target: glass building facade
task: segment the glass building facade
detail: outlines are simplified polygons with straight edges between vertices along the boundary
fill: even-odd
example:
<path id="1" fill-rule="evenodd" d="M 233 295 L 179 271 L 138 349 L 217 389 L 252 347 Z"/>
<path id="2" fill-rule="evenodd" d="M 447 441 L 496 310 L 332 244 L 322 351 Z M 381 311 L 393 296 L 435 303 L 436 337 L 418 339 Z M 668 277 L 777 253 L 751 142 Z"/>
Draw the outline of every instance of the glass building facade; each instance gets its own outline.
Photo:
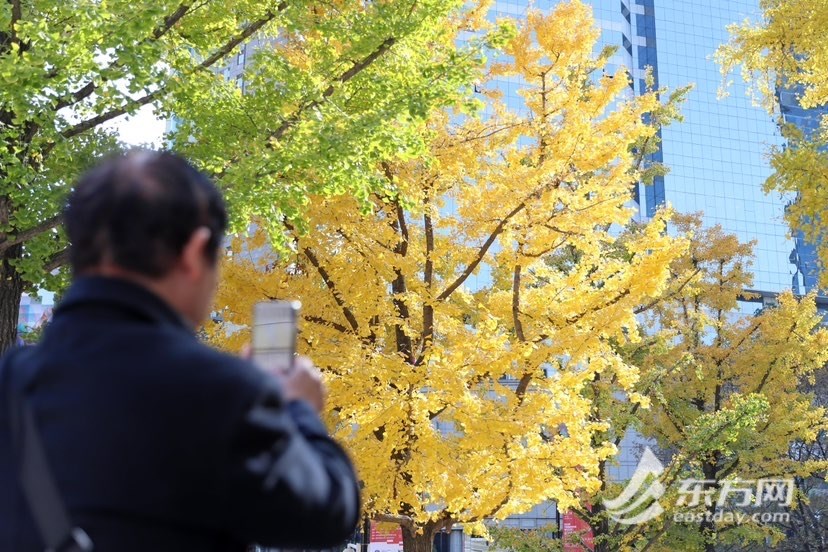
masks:
<path id="1" fill-rule="evenodd" d="M 745 85 L 737 80 L 730 86 L 728 98 L 719 99 L 717 93 L 722 83 L 719 67 L 711 60 L 715 49 L 728 40 L 727 25 L 758 15 L 758 2 L 754 0 L 730 0 L 726 2 L 711 0 L 655 2 L 654 15 L 660 84 L 671 89 L 691 83 L 695 86 L 682 110 L 686 121 L 665 128 L 663 134 L 663 155 L 670 172 L 665 179 L 665 198 L 678 210 L 684 212 L 702 211 L 707 224 L 718 224 L 744 241 L 755 240 L 754 288 L 768 293 L 791 289 L 793 270 L 788 258 L 794 246 L 784 219 L 784 208 L 789 198 L 764 194 L 762 185 L 771 172 L 767 156 L 769 146 L 782 144 L 782 138 L 774 120 L 748 97 Z"/>

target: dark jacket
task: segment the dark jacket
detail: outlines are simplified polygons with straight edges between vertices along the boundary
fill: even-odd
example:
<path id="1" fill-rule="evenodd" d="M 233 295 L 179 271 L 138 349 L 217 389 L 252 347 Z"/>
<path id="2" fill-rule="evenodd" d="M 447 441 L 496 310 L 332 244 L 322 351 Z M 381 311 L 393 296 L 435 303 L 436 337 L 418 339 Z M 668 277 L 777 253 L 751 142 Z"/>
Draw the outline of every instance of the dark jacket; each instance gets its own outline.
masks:
<path id="1" fill-rule="evenodd" d="M 35 375 L 28 394 L 57 483 L 74 523 L 91 535 L 98 552 L 244 551 L 247 543 L 300 548 L 336 546 L 353 532 L 359 513 L 358 487 L 352 465 L 308 404 L 300 401 L 285 403 L 276 380 L 242 359 L 215 351 L 199 342 L 174 311 L 148 290 L 124 281 L 106 278 L 81 278 L 71 286 L 37 348 L 0 364 L 0 552 L 40 551 L 44 549 L 16 480 L 16 470 L 10 448 L 9 409 L 5 392 L 9 369 Z"/>

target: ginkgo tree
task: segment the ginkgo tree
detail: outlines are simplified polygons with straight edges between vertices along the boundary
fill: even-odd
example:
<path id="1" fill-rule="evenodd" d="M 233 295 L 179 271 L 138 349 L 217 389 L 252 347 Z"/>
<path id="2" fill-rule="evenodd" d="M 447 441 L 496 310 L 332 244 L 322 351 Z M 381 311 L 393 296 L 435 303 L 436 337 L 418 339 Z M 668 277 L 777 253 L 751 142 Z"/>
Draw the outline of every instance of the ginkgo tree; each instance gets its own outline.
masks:
<path id="1" fill-rule="evenodd" d="M 716 55 L 725 76 L 740 70 L 744 79 L 751 84 L 756 97 L 771 113 L 780 116 L 779 101 L 783 94 L 792 97 L 805 109 L 814 109 L 810 113 L 819 128 L 812 132 L 780 120 L 780 125 L 786 140 L 785 146 L 771 148 L 771 161 L 774 172 L 765 184 L 766 191 L 795 195 L 798 199 L 786 208 L 786 218 L 793 228 L 802 231 L 809 242 L 815 245 L 822 268 L 828 266 L 828 218 L 824 213 L 828 198 L 826 183 L 828 179 L 828 137 L 824 115 L 828 99 L 828 52 L 825 39 L 825 29 L 828 24 L 828 2 L 824 0 L 761 0 L 762 16 L 760 21 L 747 21 L 730 26 L 731 40 L 717 51 Z M 828 271 L 821 270 L 820 286 L 828 286 Z"/>
<path id="2" fill-rule="evenodd" d="M 361 168 L 383 159 L 411 155 L 424 148 L 417 131 L 432 107 L 451 101 L 471 85 L 470 71 L 483 62 L 475 40 L 465 41 L 463 49 L 455 45 L 457 33 L 481 14 L 486 4 L 456 0 L 389 0 L 381 2 L 346 0 L 324 3 L 303 0 L 145 0 L 137 3 L 124 0 L 11 0 L 0 3 L 0 326 L 0 351 L 14 342 L 21 291 L 28 286 L 44 285 L 56 292 L 63 283 L 49 274 L 67 262 L 67 243 L 60 229 L 62 204 L 73 181 L 100 156 L 120 149 L 111 123 L 150 104 L 160 117 L 176 117 L 177 131 L 168 137 L 176 148 L 219 179 L 228 197 L 236 223 L 244 226 L 249 215 L 281 212 L 302 227 L 301 204 L 308 193 L 349 193 L 364 198 L 371 190 L 388 188 Z M 219 71 L 251 41 L 261 46 L 245 65 L 246 94 Z"/>
<path id="3" fill-rule="evenodd" d="M 581 391 L 598 374 L 613 375 L 627 388 L 635 382 L 638 372 L 610 344 L 611 338 L 637 339 L 635 308 L 656 298 L 667 285 L 670 264 L 686 247 L 685 241 L 668 236 L 665 215 L 659 215 L 638 234 L 621 242 L 617 236 L 635 214 L 632 190 L 639 176 L 635 145 L 656 135 L 644 116 L 660 106 L 656 93 L 633 97 L 626 72 L 601 75 L 609 55 L 593 56 L 599 33 L 588 7 L 576 0 L 559 4 L 547 15 L 531 10 L 503 49 L 505 62 L 492 64 L 488 76 L 509 75 L 520 79 L 525 109 L 511 112 L 494 92 L 487 93 L 490 109 L 479 118 L 460 111 L 434 113 L 426 133 L 431 152 L 424 158 L 377 165 L 389 191 L 369 196 L 373 209 L 365 214 L 354 197 L 312 197 L 307 206 L 308 232 L 301 232 L 283 218 L 261 222 L 252 237 L 235 239 L 215 307 L 225 323 L 209 328 L 214 340 L 233 350 L 250 338 L 245 331 L 254 302 L 265 299 L 302 300 L 301 351 L 311 355 L 325 373 L 330 388 L 328 422 L 352 453 L 364 482 L 365 512 L 375 519 L 401 523 L 406 551 L 430 552 L 433 533 L 456 522 L 472 523 L 522 512 L 549 498 L 566 508 L 599 487 L 598 463 L 615 452 L 614 445 L 592 440 L 607 422 L 589 419 L 591 402 Z M 261 228 L 280 223 L 290 236 L 287 248 L 276 253 L 266 247 L 270 238 Z M 478 85 L 485 91 L 486 74 Z"/>
<path id="4" fill-rule="evenodd" d="M 737 237 L 726 233 L 718 226 L 704 228 L 698 215 L 676 215 L 671 223 L 675 231 L 691 237 L 689 251 L 672 262 L 670 284 L 661 299 L 640 309 L 646 336 L 638 342 L 620 345 L 623 356 L 640 368 L 640 378 L 634 389 L 645 397 L 647 407 L 615 400 L 616 388 L 612 380 L 596 379 L 586 389 L 604 409 L 594 415 L 613 420 L 609 432 L 601 437 L 618 441 L 633 428 L 648 438 L 670 458 L 658 480 L 666 492 L 658 501 L 663 513 L 652 520 L 644 517 L 641 523 L 623 523 L 649 508 L 653 500 L 642 502 L 638 509 L 619 515 L 604 508 L 603 499 L 616 499 L 626 482 L 612 482 L 607 463 L 602 467 L 605 484 L 601 492 L 590 497 L 593 509 L 579 508 L 578 513 L 589 521 L 595 533 L 596 550 L 713 551 L 725 546 L 744 547 L 785 537 L 774 525 L 751 515 L 771 511 L 773 504 L 762 504 L 762 498 L 743 505 L 746 490 L 755 495 L 759 480 L 790 480 L 806 478 L 825 469 L 825 462 L 819 459 L 798 459 L 790 454 L 791 448 L 812 443 L 828 426 L 826 410 L 807 389 L 828 360 L 828 331 L 822 326 L 813 295 L 796 299 L 790 292 L 779 295 L 776 304 L 759 309 L 740 309 L 739 302 L 751 286 L 752 243 L 740 243 Z M 700 481 L 699 496 L 712 499 L 692 500 L 693 483 L 682 492 L 682 480 Z M 740 523 L 727 520 L 724 513 L 745 515 Z M 681 522 L 691 514 L 701 521 Z M 724 494 L 725 505 L 717 503 Z"/>

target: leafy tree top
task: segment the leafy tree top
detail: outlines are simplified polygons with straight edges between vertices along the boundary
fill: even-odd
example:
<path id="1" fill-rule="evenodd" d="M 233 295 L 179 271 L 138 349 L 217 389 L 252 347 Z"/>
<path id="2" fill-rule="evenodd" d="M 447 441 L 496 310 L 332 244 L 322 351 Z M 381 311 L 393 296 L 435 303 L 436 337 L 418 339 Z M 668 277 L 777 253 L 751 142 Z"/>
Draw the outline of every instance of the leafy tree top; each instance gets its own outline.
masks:
<path id="1" fill-rule="evenodd" d="M 421 124 L 432 107 L 454 99 L 470 86 L 469 71 L 483 62 L 479 48 L 485 37 L 458 50 L 453 44 L 458 29 L 479 19 L 481 5 L 442 0 L 336 1 L 331 3 L 274 1 L 150 0 L 139 2 L 87 0 L 22 2 L 15 0 L 0 5 L 0 139 L 0 254 L 9 261 L 15 274 L 36 285 L 67 260 L 66 243 L 60 231 L 60 207 L 72 182 L 100 156 L 120 148 L 108 122 L 152 104 L 159 116 L 176 116 L 181 126 L 171 138 L 177 148 L 219 178 L 228 195 L 237 225 L 245 225 L 247 216 L 285 213 L 296 225 L 303 226 L 301 208 L 308 193 L 328 194 L 345 193 L 364 198 L 382 183 L 367 175 L 364 164 L 416 153 L 424 148 L 412 130 Z M 245 95 L 218 71 L 250 40 L 262 45 L 245 73 L 249 94 Z"/>

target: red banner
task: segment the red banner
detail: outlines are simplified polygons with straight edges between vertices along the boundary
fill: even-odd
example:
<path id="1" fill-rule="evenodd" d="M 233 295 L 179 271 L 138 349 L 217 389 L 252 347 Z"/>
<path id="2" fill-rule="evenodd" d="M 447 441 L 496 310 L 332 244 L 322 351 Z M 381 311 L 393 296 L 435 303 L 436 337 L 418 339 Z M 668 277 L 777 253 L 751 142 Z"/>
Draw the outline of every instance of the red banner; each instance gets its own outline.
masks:
<path id="1" fill-rule="evenodd" d="M 594 535 L 588 523 L 580 518 L 573 512 L 565 512 L 563 518 L 563 548 L 564 552 L 585 552 L 594 550 Z"/>
<path id="2" fill-rule="evenodd" d="M 369 552 L 402 552 L 402 546 L 403 540 L 402 531 L 399 525 L 383 523 L 372 522 L 369 547 Z"/>

